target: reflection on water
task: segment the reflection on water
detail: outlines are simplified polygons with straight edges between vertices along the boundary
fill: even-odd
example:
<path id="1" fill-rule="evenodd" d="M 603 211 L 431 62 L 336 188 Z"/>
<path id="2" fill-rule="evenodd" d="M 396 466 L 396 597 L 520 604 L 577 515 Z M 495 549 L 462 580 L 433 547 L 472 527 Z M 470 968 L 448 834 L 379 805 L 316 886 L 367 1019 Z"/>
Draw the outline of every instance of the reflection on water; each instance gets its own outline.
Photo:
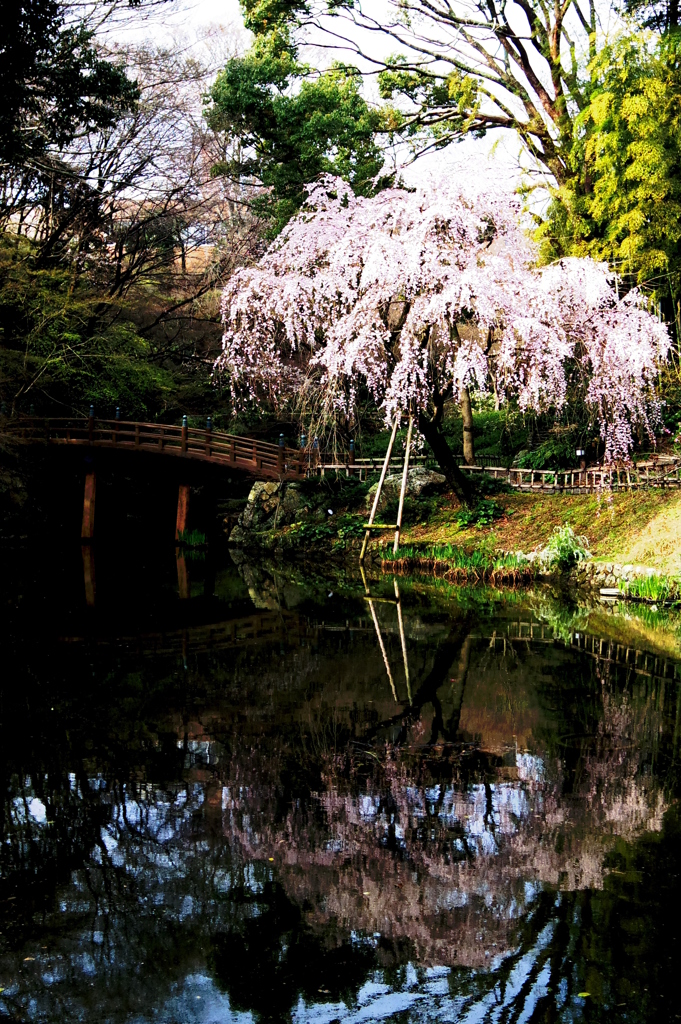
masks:
<path id="1" fill-rule="evenodd" d="M 97 606 L 79 591 L 82 608 L 54 609 L 59 622 L 36 643 L 33 599 L 6 601 L 4 644 L 8 657 L 2 692 L 4 807 L 0 867 L 0 1017 L 23 1021 L 246 1022 L 673 1020 L 677 1009 L 673 967 L 680 949 L 676 909 L 679 881 L 678 746 L 681 727 L 680 666 L 647 622 L 648 647 L 639 642 L 642 628 L 615 615 L 570 608 L 545 595 L 460 591 L 386 581 L 365 591 L 362 584 L 268 574 L 257 568 L 224 569 L 195 588 L 196 566 L 185 566 L 172 602 L 159 581 L 160 619 L 113 620 L 106 564 L 98 577 Z M 83 551 L 83 566 L 94 591 L 94 553 Z M 169 590 L 176 570 L 174 557 L 166 566 Z"/>

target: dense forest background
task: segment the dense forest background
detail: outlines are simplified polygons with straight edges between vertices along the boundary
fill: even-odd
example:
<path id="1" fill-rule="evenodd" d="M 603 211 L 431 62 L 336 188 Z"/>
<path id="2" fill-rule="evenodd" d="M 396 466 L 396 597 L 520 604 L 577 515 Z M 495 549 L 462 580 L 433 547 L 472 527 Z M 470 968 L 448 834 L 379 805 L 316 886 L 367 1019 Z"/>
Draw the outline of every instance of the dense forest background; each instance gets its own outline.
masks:
<path id="1" fill-rule="evenodd" d="M 623 292 L 637 284 L 673 334 L 673 353 L 659 380 L 664 424 L 658 443 L 674 444 L 681 419 L 681 43 L 676 0 L 650 4 L 613 0 L 607 11 L 568 0 L 559 18 L 539 0 L 522 0 L 529 36 L 508 27 L 506 8 L 479 4 L 479 16 L 486 19 L 489 76 L 479 74 L 475 39 L 467 51 L 432 49 L 439 62 L 381 55 L 366 75 L 366 53 L 353 41 L 358 67 L 325 58 L 315 68 L 304 45 L 310 26 L 341 39 L 335 19 L 344 15 L 356 27 L 369 16 L 353 5 L 241 0 L 246 32 L 207 31 L 201 40 L 155 43 L 154 24 L 178 7 L 175 0 L 21 0 L 0 9 L 0 414 L 85 415 L 92 403 L 99 414 L 176 421 L 183 414 L 233 427 L 226 383 L 211 372 L 220 347 L 220 291 L 233 269 L 255 260 L 299 207 L 305 184 L 326 170 L 341 175 L 365 196 L 399 180 L 398 162 L 500 130 L 514 133 L 525 157 L 523 187 L 543 261 L 585 253 L 610 262 Z M 579 406 L 537 419 L 493 407 L 487 397 L 472 395 L 478 453 L 549 466 L 570 465 L 576 446 L 597 445 L 592 426 Z M 366 451 L 381 446 L 380 415 L 367 405 L 361 440 Z M 453 403 L 447 429 L 451 446 L 461 447 L 461 410 Z M 276 431 L 283 425 L 266 419 L 237 423 L 238 430 Z M 415 2 L 406 6 L 421 17 L 420 42 L 427 57 L 427 10 Z M 536 74 L 534 53 L 547 64 L 553 90 Z M 135 43 L 121 43 L 120 25 L 136 24 Z M 581 44 L 566 29 L 569 12 L 583 35 Z M 293 411 L 287 432 L 296 435 Z"/>

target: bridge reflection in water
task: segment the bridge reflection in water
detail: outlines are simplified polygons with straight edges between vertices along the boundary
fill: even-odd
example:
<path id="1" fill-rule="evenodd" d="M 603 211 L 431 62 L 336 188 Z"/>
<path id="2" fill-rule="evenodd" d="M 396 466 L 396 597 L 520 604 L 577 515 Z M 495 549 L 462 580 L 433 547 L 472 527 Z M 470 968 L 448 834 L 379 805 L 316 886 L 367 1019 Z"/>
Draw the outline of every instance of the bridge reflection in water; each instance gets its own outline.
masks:
<path id="1" fill-rule="evenodd" d="M 255 604 L 249 614 L 186 629 L 64 637 L 47 651 L 25 650 L 25 670 L 5 696 L 4 721 L 27 723 L 2 735 L 8 776 L 2 872 L 3 917 L 0 969 L 2 1011 L 24 1020 L 400 1020 L 652 1020 L 668 1011 L 676 997 L 665 959 L 679 951 L 672 910 L 678 877 L 676 807 L 680 711 L 678 663 L 658 650 L 627 647 L 615 616 L 610 634 L 589 632 L 587 620 L 568 632 L 544 595 L 507 595 L 485 605 L 482 596 L 380 586 L 317 604 L 309 591 L 243 571 Z"/>

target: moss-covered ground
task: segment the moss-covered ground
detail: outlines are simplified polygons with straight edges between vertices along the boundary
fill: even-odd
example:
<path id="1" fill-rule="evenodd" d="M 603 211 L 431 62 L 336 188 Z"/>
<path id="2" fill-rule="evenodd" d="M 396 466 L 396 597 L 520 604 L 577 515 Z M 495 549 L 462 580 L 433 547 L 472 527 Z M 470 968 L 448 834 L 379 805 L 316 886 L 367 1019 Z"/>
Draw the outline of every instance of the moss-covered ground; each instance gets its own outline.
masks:
<path id="1" fill-rule="evenodd" d="M 578 534 L 586 536 L 592 553 L 597 559 L 648 565 L 667 575 L 681 573 L 681 492 L 652 490 L 613 494 L 606 496 L 582 495 L 531 495 L 514 493 L 497 495 L 493 500 L 501 515 L 490 524 L 461 526 L 457 520 L 459 506 L 455 499 L 445 496 L 430 501 L 430 508 L 419 510 L 424 519 L 408 522 L 403 534 L 403 544 L 450 544 L 469 549 L 482 547 L 491 550 L 518 551 L 528 552 L 546 543 L 555 528 L 568 522 Z"/>

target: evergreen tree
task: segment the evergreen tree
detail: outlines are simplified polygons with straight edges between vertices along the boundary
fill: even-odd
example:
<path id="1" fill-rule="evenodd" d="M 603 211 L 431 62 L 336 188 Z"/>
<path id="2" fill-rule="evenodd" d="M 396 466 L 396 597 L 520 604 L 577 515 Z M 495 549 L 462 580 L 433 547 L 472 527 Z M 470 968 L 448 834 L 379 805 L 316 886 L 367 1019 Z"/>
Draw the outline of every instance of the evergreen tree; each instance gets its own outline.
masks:
<path id="1" fill-rule="evenodd" d="M 323 173 L 338 175 L 351 183 L 356 194 L 371 194 L 385 160 L 376 139 L 382 128 L 382 115 L 367 104 L 360 91 L 361 79 L 356 69 L 337 63 L 319 75 L 308 65 L 300 62 L 288 30 L 285 25 L 259 35 L 247 56 L 231 59 L 212 87 L 207 117 L 210 127 L 237 140 L 232 159 L 216 164 L 214 173 L 232 177 L 240 182 L 265 186 L 254 202 L 257 211 L 272 219 L 272 232 L 280 230 L 304 201 L 304 185 Z M 249 18 L 248 6 L 245 10 L 247 27 L 263 27 L 268 19 Z"/>

